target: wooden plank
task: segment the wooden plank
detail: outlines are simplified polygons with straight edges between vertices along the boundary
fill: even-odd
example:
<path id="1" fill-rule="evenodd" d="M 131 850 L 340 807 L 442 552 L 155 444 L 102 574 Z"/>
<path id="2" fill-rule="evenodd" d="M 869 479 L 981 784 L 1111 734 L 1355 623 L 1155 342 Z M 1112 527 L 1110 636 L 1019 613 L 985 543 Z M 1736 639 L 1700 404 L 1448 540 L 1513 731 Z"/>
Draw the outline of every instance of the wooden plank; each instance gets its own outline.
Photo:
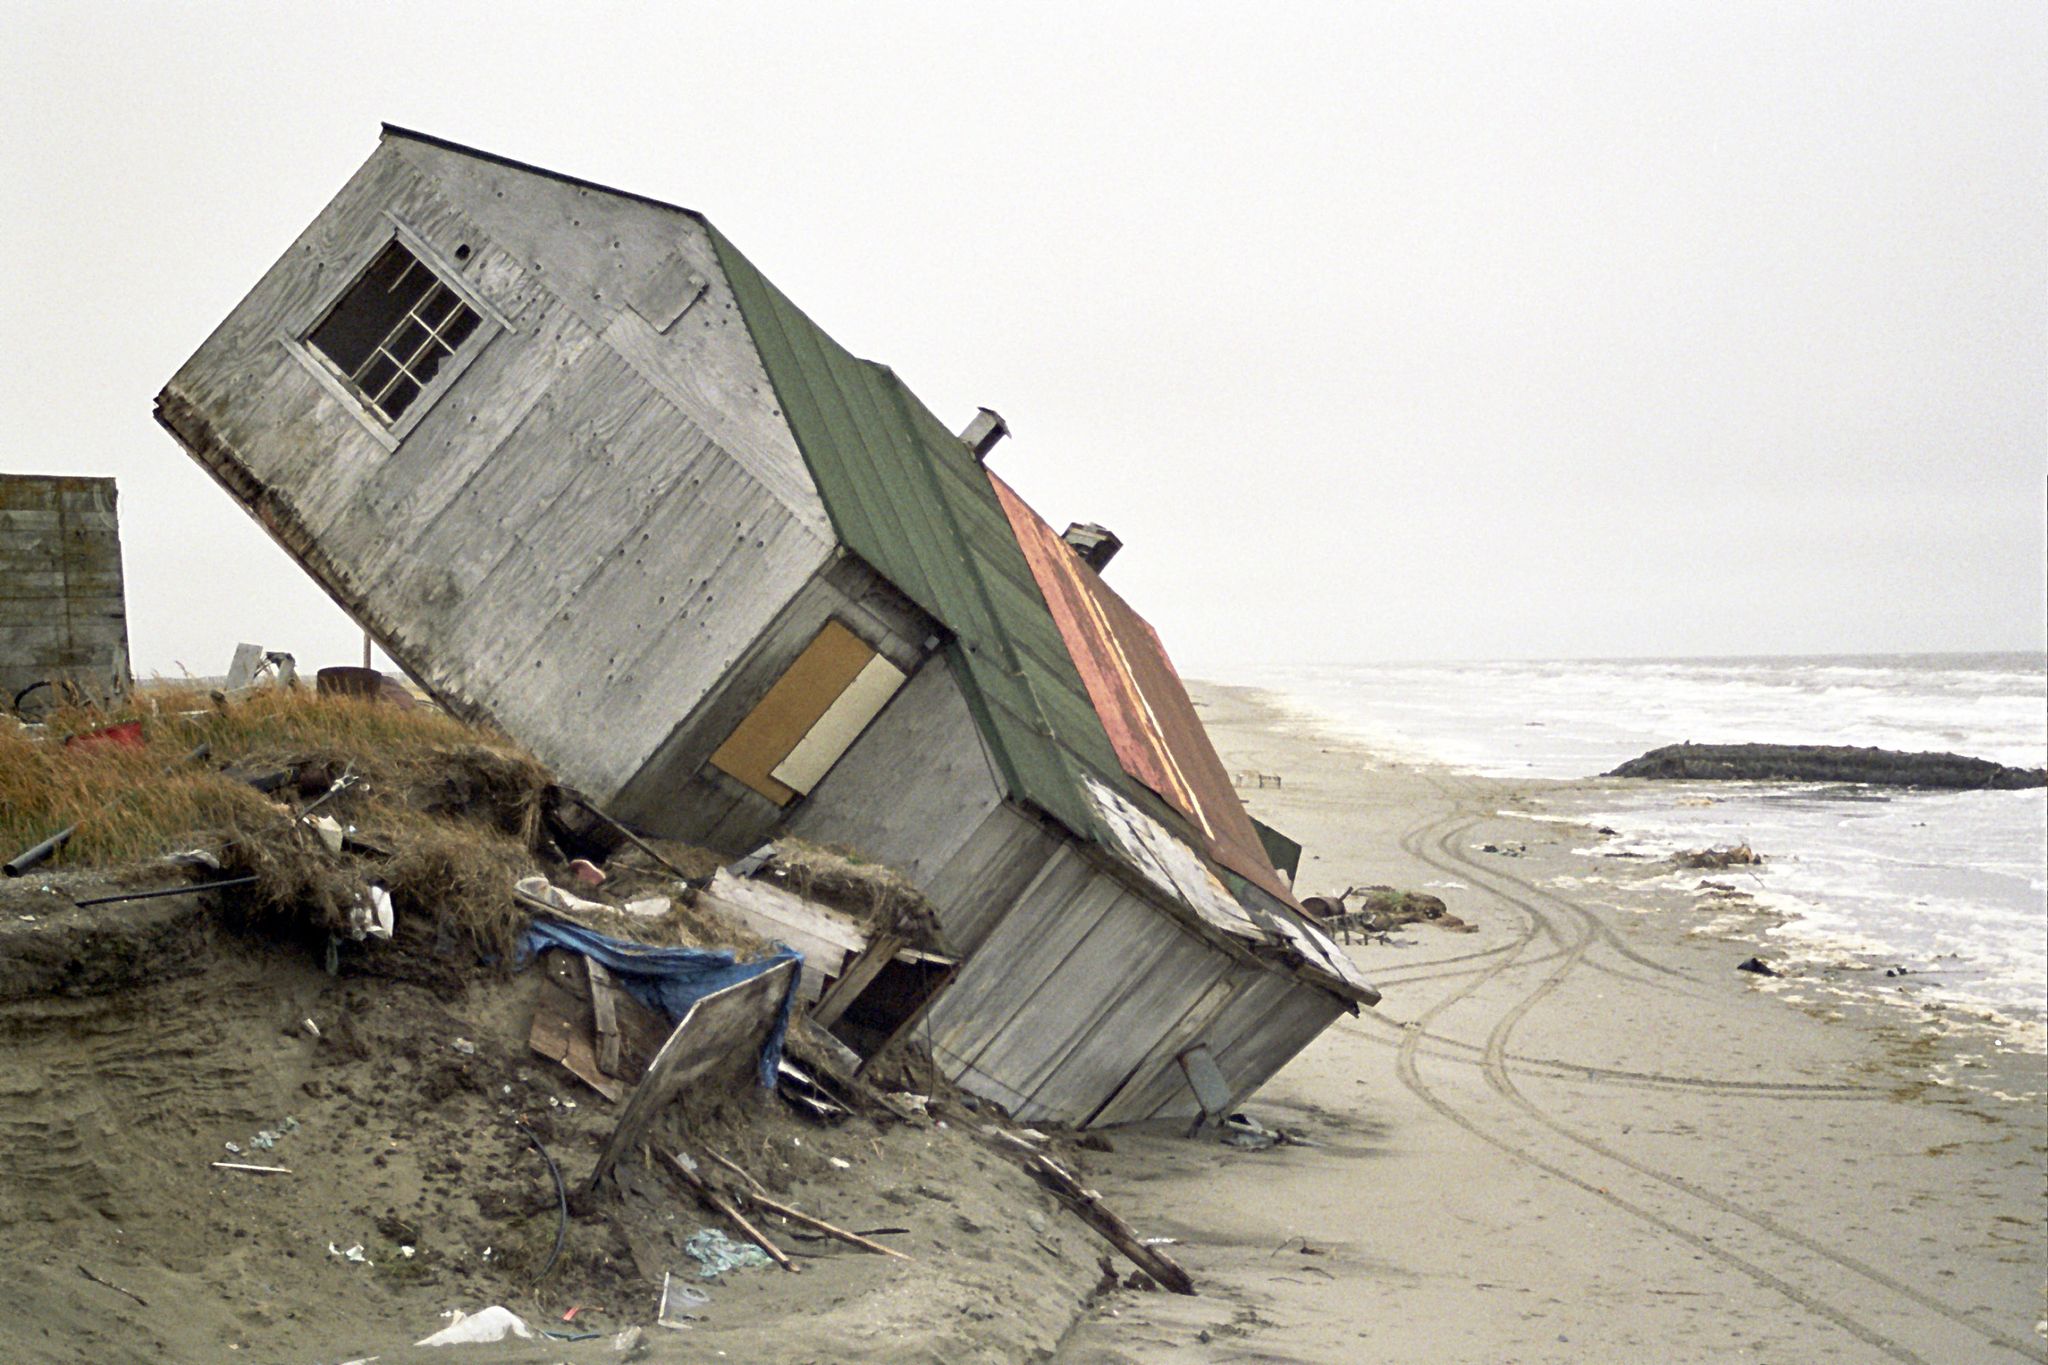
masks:
<path id="1" fill-rule="evenodd" d="M 1088 1118 L 1084 1126 L 1108 1126 L 1144 1119 L 1165 1099 L 1180 1070 L 1177 1056 L 1198 1041 L 1247 982 L 1251 968 L 1224 960 L 1218 978 L 1200 994 L 1104 1105 Z"/>
<path id="2" fill-rule="evenodd" d="M 594 958 L 584 957 L 591 999 L 593 1020 L 598 1042 L 598 1065 L 606 1075 L 615 1076 L 619 1073 L 621 1041 L 616 1005 L 617 989 L 606 969 Z"/>
<path id="3" fill-rule="evenodd" d="M 1058 838 L 1005 802 L 993 807 L 969 837 L 930 880 L 925 892 L 938 909 L 948 942 L 964 955 L 972 954 L 1059 848 Z"/>
<path id="4" fill-rule="evenodd" d="M 556 992 L 543 992 L 529 1031 L 529 1045 L 534 1052 L 556 1061 L 605 1098 L 616 1104 L 626 1096 L 625 1087 L 604 1073 L 599 1063 L 595 1045 L 581 1018 L 571 1016 L 562 1007 L 562 996 Z"/>
<path id="5" fill-rule="evenodd" d="M 874 650 L 839 622 L 829 621 L 775 682 L 748 715 L 710 757 L 712 764 L 775 802 L 786 804 L 797 793 L 771 774 L 876 655 Z"/>
<path id="6" fill-rule="evenodd" d="M 1229 1113 L 1234 1096 L 1207 1045 L 1198 1044 L 1183 1051 L 1176 1059 L 1200 1105 L 1202 1119 L 1212 1122 L 1219 1121 Z"/>
<path id="7" fill-rule="evenodd" d="M 874 655 L 769 775 L 799 794 L 809 793 L 856 740 L 906 680 L 904 672 L 883 657 Z"/>
<path id="8" fill-rule="evenodd" d="M 697 999 L 681 1017 L 649 1067 L 645 1078 L 627 1103 L 585 1186 L 593 1191 L 619 1160 L 638 1146 L 657 1115 L 685 1088 L 701 1080 L 731 1079 L 752 1075 L 761 1047 L 793 983 L 796 962 L 784 961 L 748 980 Z"/>
<path id="9" fill-rule="evenodd" d="M 900 937 L 886 933 L 875 936 L 857 958 L 849 963 L 844 973 L 822 997 L 812 1012 L 812 1020 L 821 1028 L 830 1028 L 906 944 Z"/>
<path id="10" fill-rule="evenodd" d="M 787 1271 L 796 1272 L 799 1268 L 780 1248 L 741 1213 L 724 1195 L 710 1187 L 680 1155 L 670 1154 L 671 1164 L 703 1202 L 721 1214 L 746 1237 L 757 1244 L 777 1264 Z"/>
<path id="11" fill-rule="evenodd" d="M 1023 1160 L 1027 1171 L 1074 1213 L 1090 1224 L 1131 1261 L 1164 1288 L 1178 1294 L 1193 1296 L 1197 1291 L 1189 1274 L 1160 1247 L 1147 1245 L 1131 1225 L 1103 1203 L 1099 1194 L 1083 1185 L 1049 1157 L 1035 1153 Z"/>

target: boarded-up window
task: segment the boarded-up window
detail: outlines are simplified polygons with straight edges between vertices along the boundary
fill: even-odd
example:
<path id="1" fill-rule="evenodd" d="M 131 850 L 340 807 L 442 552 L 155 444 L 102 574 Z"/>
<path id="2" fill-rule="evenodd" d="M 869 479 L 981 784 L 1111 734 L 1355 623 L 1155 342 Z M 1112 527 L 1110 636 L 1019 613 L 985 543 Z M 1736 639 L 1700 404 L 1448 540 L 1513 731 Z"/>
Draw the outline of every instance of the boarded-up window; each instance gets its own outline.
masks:
<path id="1" fill-rule="evenodd" d="M 712 756 L 711 764 L 776 803 L 785 804 L 808 792 L 843 754 L 904 681 L 905 675 L 839 623 L 830 621 Z"/>

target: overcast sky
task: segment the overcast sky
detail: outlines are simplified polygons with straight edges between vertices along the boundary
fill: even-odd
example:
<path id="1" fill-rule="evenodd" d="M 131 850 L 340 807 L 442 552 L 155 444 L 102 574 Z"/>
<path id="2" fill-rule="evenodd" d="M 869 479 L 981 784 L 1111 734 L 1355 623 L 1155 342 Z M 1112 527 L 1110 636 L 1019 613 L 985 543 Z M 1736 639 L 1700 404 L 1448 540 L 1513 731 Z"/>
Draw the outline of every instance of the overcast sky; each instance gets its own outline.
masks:
<path id="1" fill-rule="evenodd" d="M 0 19 L 7 280 L 0 316 L 0 470 L 116 475 L 120 482 L 131 638 L 139 671 L 221 673 L 238 639 L 294 650 L 304 667 L 349 660 L 360 635 L 149 417 L 154 394 L 365 158 L 385 120 L 702 210 L 850 350 L 889 363 L 953 426 L 991 405 L 1015 431 L 991 461 L 1050 521 L 1101 520 L 1128 542 L 1108 577 L 1159 628 L 1185 672 L 1224 679 L 1257 662 L 2042 648 L 2048 399 L 2048 4 L 1140 5 L 54 5 L 11 0 Z"/>

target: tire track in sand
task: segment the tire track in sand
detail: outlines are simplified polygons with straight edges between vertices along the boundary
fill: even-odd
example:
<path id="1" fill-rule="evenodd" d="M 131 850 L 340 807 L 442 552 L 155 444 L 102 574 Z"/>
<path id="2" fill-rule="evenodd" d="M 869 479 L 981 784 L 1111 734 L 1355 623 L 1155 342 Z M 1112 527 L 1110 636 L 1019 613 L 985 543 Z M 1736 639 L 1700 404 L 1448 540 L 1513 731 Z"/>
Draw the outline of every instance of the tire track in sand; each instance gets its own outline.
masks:
<path id="1" fill-rule="evenodd" d="M 2031 1360 L 2048 1360 L 2048 1351 L 1979 1322 L 1967 1314 L 1845 1252 L 1841 1252 L 1767 1214 L 1756 1212 L 1683 1178 L 1626 1155 L 1598 1139 L 1578 1131 L 1549 1114 L 1521 1091 L 1508 1068 L 1507 1040 L 1521 1020 L 1562 982 L 1583 953 L 1574 953 L 1531 992 L 1500 1016 L 1486 1041 L 1482 1065 L 1490 1086 L 1541 1125 L 1573 1144 L 1792 1245 L 1969 1330 L 1993 1344 Z M 1754 1267 L 1770 1284 L 1898 1359 L 1923 1359 L 1880 1333 L 1866 1334 L 1859 1324 L 1792 1288 L 1769 1271 Z M 1497 868 L 1480 868 L 1467 860 L 1468 871 L 1482 880 L 1506 882 L 1537 900 L 1551 901 L 1590 921 L 1592 914 L 1533 883 Z M 1486 888 L 1524 913 L 1540 919 L 1547 917 L 1535 904 L 1493 886 Z M 1564 1177 L 1622 1207 L 1630 1206 L 1601 1189 L 1568 1176 Z M 1742 1259 L 1726 1253 L 1724 1258 L 1740 1266 Z"/>
<path id="2" fill-rule="evenodd" d="M 1770 1271 L 1661 1216 L 1590 1181 L 1527 1148 L 1487 1130 L 1425 1083 L 1416 1064 L 1417 1051 L 1430 1023 L 1514 965 L 1513 958 L 1504 958 L 1438 1001 L 1415 1020 L 1396 1052 L 1396 1073 L 1402 1084 L 1438 1115 L 1517 1162 L 1554 1177 L 1717 1260 L 1823 1318 L 1906 1365 L 1932 1365 L 1928 1360 L 1811 1296 Z M 1517 1020 L 1553 989 L 1589 948 L 1593 935 L 1584 933 L 1566 955 L 1564 963 L 1502 1017 Z M 1534 939 L 1540 914 L 1518 906 L 1531 916 L 1532 925 L 1523 941 Z"/>

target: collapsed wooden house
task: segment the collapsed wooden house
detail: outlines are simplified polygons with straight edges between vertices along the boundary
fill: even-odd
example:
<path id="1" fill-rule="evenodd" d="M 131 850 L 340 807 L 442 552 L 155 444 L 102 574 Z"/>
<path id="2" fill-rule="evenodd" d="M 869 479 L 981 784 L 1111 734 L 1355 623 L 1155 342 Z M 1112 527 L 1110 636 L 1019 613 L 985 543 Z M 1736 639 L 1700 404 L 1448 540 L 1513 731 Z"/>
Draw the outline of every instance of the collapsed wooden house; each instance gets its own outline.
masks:
<path id="1" fill-rule="evenodd" d="M 1101 1124 L 1199 1111 L 1180 1058 L 1198 1048 L 1234 1098 L 1250 1092 L 1339 1014 L 1378 996 L 1304 915 L 1234 793 L 1157 639 L 1081 559 L 1101 538 L 1058 538 L 981 464 L 1004 428 L 988 411 L 956 437 L 886 367 L 853 357 L 803 314 L 700 214 L 388 126 L 374 154 L 157 397 L 158 420 L 422 686 L 456 714 L 502 726 L 623 820 L 737 855 L 780 833 L 853 847 L 901 873 L 935 904 L 958 965 L 901 981 L 884 972 L 847 1017 L 878 1039 L 909 1028 L 959 1082 L 1028 1118 Z"/>

